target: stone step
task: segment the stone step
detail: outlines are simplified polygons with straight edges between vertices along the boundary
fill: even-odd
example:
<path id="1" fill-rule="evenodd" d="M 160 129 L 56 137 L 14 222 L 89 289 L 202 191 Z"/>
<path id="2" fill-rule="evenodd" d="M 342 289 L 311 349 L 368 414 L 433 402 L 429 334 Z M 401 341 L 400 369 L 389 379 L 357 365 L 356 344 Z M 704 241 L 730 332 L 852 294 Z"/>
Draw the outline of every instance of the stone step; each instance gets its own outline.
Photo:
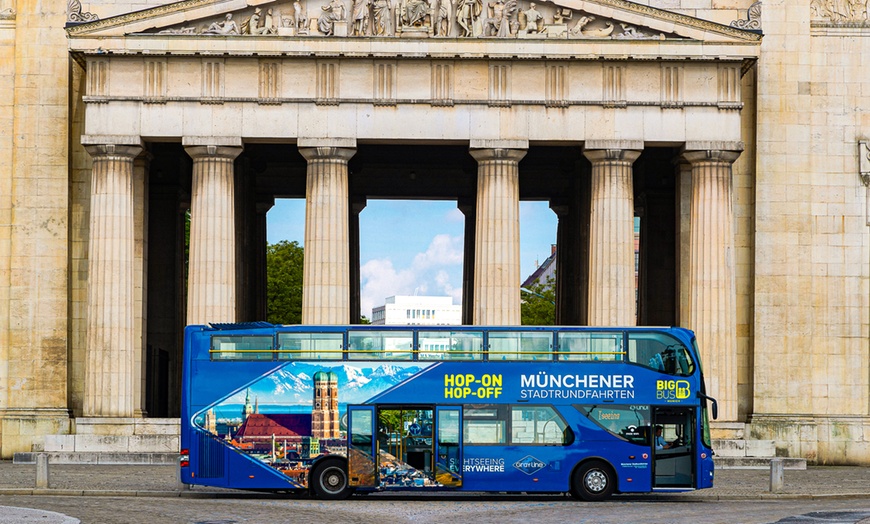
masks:
<path id="1" fill-rule="evenodd" d="M 33 450 L 54 453 L 143 453 L 149 454 L 158 453 L 177 453 L 180 445 L 180 438 L 176 435 L 110 435 L 79 434 L 75 435 L 49 435 L 45 436 L 42 449 Z"/>
<path id="2" fill-rule="evenodd" d="M 94 452 L 46 452 L 50 464 L 67 464 L 144 465 L 162 465 L 173 466 L 178 464 L 179 456 L 178 452 L 172 453 L 164 453 Z M 16 452 L 13 456 L 13 464 L 36 464 L 36 458 L 41 452 Z"/>
<path id="3" fill-rule="evenodd" d="M 712 446 L 717 456 L 722 457 L 776 457 L 776 452 L 775 442 L 772 440 L 754 440 L 732 439 L 712 439 Z"/>
<path id="4" fill-rule="evenodd" d="M 772 457 L 724 457 L 716 455 L 714 458 L 715 467 L 721 469 L 769 469 L 771 461 L 775 459 L 783 461 L 783 468 L 789 470 L 807 470 L 807 463 L 806 459 L 800 458 Z"/>

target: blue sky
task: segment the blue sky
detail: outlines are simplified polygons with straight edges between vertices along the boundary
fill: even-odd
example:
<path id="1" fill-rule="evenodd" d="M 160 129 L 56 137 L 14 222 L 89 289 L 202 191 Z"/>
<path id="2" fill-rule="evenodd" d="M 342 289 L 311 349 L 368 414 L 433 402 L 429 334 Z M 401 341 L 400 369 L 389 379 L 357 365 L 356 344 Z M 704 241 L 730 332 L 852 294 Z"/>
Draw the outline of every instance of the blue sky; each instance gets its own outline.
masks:
<path id="1" fill-rule="evenodd" d="M 386 297 L 397 295 L 425 295 L 452 296 L 456 304 L 461 303 L 462 259 L 463 255 L 464 217 L 452 201 L 370 200 L 360 216 L 361 313 L 370 319 L 372 308 L 384 304 Z M 556 241 L 556 216 L 549 208 L 547 202 L 520 202 L 521 278 L 526 277 L 549 256 L 551 247 Z M 287 239 L 304 245 L 304 199 L 278 199 L 267 215 L 267 239 L 270 244 Z"/>

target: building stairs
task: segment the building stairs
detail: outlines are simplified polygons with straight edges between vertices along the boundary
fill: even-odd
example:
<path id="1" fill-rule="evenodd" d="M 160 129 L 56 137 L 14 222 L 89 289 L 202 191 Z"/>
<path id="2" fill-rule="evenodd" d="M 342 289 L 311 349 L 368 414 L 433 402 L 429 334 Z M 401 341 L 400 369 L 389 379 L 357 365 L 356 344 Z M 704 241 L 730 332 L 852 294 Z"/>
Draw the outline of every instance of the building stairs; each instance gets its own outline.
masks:
<path id="1" fill-rule="evenodd" d="M 771 461 L 775 459 L 782 460 L 784 469 L 799 470 L 805 470 L 807 466 L 807 459 L 786 457 L 783 449 L 777 449 L 774 440 L 762 440 L 747 438 L 750 432 L 747 424 L 741 423 L 722 423 L 712 422 L 711 427 L 712 447 L 714 451 L 714 462 L 716 467 L 722 469 L 769 469 Z"/>

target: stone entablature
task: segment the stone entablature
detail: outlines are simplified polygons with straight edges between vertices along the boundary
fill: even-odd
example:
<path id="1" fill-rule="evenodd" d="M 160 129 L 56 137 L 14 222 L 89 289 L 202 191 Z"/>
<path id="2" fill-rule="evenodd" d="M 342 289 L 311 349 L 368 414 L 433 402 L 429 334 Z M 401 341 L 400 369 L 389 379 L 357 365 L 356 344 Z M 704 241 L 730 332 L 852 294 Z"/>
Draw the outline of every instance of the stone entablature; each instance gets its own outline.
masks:
<path id="1" fill-rule="evenodd" d="M 413 136 L 421 139 L 454 140 L 503 137 L 536 140 L 626 139 L 678 143 L 688 140 L 740 141 L 741 61 L 671 62 L 573 60 L 556 63 L 543 60 L 422 59 L 414 58 L 396 59 L 389 68 L 381 68 L 382 61 L 370 58 L 314 58 L 170 57 L 114 56 L 104 58 L 98 55 L 87 57 L 88 80 L 86 135 L 116 135 L 119 120 L 124 122 L 124 132 L 145 137 L 210 136 L 241 136 L 247 138 L 291 138 L 310 136 L 355 136 L 361 139 L 386 139 Z M 305 108 L 317 105 L 335 105 L 335 118 L 314 117 Z M 504 93 L 496 79 L 507 71 L 510 81 Z M 377 111 L 395 111 L 400 110 L 399 117 L 378 118 Z M 436 75 L 439 67 L 449 67 L 450 75 Z M 389 83 L 377 81 L 384 74 L 390 75 Z M 445 104 L 442 93 L 449 93 L 450 104 Z M 455 116 L 442 120 L 446 112 Z"/>

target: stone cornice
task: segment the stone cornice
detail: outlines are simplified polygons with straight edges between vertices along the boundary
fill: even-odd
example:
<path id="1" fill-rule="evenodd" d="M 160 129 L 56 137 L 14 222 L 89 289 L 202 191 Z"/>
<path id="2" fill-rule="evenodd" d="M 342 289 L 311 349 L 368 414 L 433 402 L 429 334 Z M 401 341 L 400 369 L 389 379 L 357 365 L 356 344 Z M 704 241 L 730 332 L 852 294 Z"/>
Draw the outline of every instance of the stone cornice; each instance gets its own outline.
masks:
<path id="1" fill-rule="evenodd" d="M 725 35 L 747 41 L 761 41 L 762 35 L 757 33 L 713 22 L 636 3 L 625 0 L 593 0 L 595 1 L 566 2 L 567 6 L 575 3 L 586 4 L 597 4 L 610 7 L 632 13 L 651 16 L 660 19 Z"/>
<path id="2" fill-rule="evenodd" d="M 237 3 L 230 0 L 184 0 L 184 1 L 162 5 L 156 7 L 99 20 L 71 26 L 66 28 L 67 33 L 71 35 L 83 34 L 98 30 L 121 26 L 133 22 L 137 22 L 150 19 L 160 15 L 181 12 L 196 8 L 214 4 L 227 3 Z"/>

